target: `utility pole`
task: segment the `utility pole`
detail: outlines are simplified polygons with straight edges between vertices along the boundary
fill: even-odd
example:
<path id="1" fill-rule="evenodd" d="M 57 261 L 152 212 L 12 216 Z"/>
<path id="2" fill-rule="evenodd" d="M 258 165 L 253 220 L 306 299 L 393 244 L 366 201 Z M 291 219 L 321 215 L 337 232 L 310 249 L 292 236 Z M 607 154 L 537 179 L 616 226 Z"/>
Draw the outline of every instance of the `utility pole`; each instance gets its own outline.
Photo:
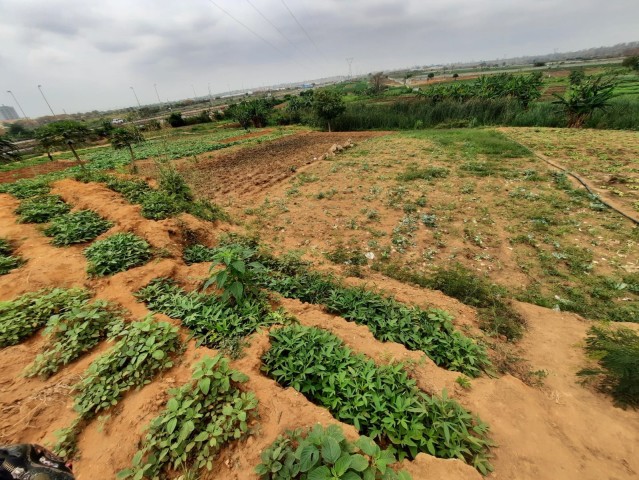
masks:
<path id="1" fill-rule="evenodd" d="M 354 60 L 353 56 L 348 58 L 346 58 L 346 62 L 348 63 L 349 70 L 348 79 L 352 79 L 352 63 Z"/>
<path id="2" fill-rule="evenodd" d="M 193 90 L 194 96 L 194 100 L 195 102 L 197 98 L 197 94 L 193 84 L 191 84 Z"/>
<path id="3" fill-rule="evenodd" d="M 212 96 L 210 88 L 210 83 L 208 83 L 208 92 L 210 105 L 213 106 Z"/>
<path id="4" fill-rule="evenodd" d="M 155 91 L 158 101 L 158 103 L 162 104 L 162 102 L 159 95 L 157 87 L 157 84 L 154 83 L 154 87 Z"/>
<path id="5" fill-rule="evenodd" d="M 55 114 L 44 94 L 42 90 L 42 85 L 38 85 L 38 88 L 44 100 L 51 112 L 54 118 L 57 116 Z"/>
<path id="6" fill-rule="evenodd" d="M 28 117 L 27 117 L 25 113 L 17 99 L 13 92 L 11 90 L 7 90 L 7 94 L 8 93 L 12 96 L 14 100 L 21 112 L 24 118 L 28 120 L 30 118 Z"/>
<path id="7" fill-rule="evenodd" d="M 136 93 L 133 86 L 130 86 L 130 88 L 132 91 L 137 102 L 139 108 L 141 108 L 141 105 Z"/>

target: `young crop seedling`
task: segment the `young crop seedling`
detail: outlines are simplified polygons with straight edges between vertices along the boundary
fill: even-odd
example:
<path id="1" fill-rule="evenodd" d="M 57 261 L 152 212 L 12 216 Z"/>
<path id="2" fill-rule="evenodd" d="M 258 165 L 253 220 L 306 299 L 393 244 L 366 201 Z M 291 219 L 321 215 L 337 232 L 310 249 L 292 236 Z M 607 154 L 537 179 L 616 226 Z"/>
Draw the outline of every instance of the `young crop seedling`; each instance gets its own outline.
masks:
<path id="1" fill-rule="evenodd" d="M 118 312 L 106 302 L 98 300 L 92 303 L 85 302 L 80 305 L 50 317 L 44 332 L 47 338 L 47 343 L 44 349 L 27 369 L 25 373 L 27 377 L 41 376 L 47 378 L 54 374 L 63 366 L 68 364 L 96 346 L 102 340 L 110 334 L 116 333 L 122 328 L 123 324 Z"/>
<path id="2" fill-rule="evenodd" d="M 335 336 L 324 330 L 296 325 L 292 325 L 270 331 L 271 347 L 262 359 L 264 371 L 285 387 L 291 386 L 303 394 L 310 400 L 328 409 L 338 419 L 353 425 L 362 433 L 383 444 L 388 444 L 397 449 L 400 458 L 407 456 L 413 458 L 422 452 L 443 458 L 459 458 L 471 464 L 484 474 L 492 470 L 488 460 L 488 450 L 492 443 L 488 436 L 488 426 L 444 394 L 440 397 L 430 397 L 418 389 L 401 364 L 379 366 L 362 355 L 354 354 Z"/>
<path id="3" fill-rule="evenodd" d="M 118 233 L 96 242 L 84 250 L 84 253 L 89 263 L 88 268 L 88 273 L 97 276 L 103 276 L 127 270 L 131 268 L 145 264 L 151 257 L 150 245 L 143 239 L 131 233 Z"/>
<path id="4" fill-rule="evenodd" d="M 194 244 L 186 247 L 183 252 L 183 256 L 184 262 L 188 265 L 195 264 L 193 263 L 214 262 L 215 249 L 210 248 L 200 244 Z"/>
<path id="5" fill-rule="evenodd" d="M 37 178 L 33 179 L 20 179 L 15 182 L 11 183 L 0 184 L 0 193 L 8 193 L 19 199 L 24 199 L 48 194 L 50 190 L 50 186 L 48 182 Z"/>
<path id="6" fill-rule="evenodd" d="M 56 433 L 58 440 L 54 450 L 63 457 L 70 457 L 75 451 L 77 438 L 87 421 L 116 404 L 124 393 L 133 388 L 141 388 L 150 382 L 160 372 L 173 366 L 172 356 L 183 349 L 179 337 L 178 328 L 164 322 L 158 322 L 150 316 L 142 321 L 129 323 L 117 334 L 118 341 L 114 347 L 91 364 L 82 380 L 74 386 L 74 410 L 78 413 L 78 417 L 71 426 Z"/>
<path id="7" fill-rule="evenodd" d="M 330 425 L 325 428 L 318 424 L 311 428 L 302 430 L 288 431 L 261 453 L 261 462 L 255 470 L 262 480 L 289 480 L 323 478 L 330 479 L 334 478 L 355 480 L 362 479 L 411 480 L 411 476 L 403 470 L 397 472 L 390 466 L 397 461 L 392 449 L 383 450 L 370 438 L 362 436 L 355 442 L 351 442 L 346 439 L 341 428 L 337 425 Z"/>
<path id="8" fill-rule="evenodd" d="M 240 390 L 239 386 L 248 379 L 245 375 L 230 368 L 228 360 L 219 355 L 212 358 L 208 357 L 195 365 L 191 382 L 169 392 L 171 396 L 164 411 L 152 421 L 142 447 L 132 459 L 132 468 L 118 472 L 117 479 L 164 478 L 165 470 L 169 469 L 176 470 L 191 468 L 197 471 L 205 467 L 210 471 L 213 467 L 213 461 L 217 452 L 231 442 L 239 440 L 247 435 L 250 423 L 255 416 L 258 401 L 253 393 Z"/>
<path id="9" fill-rule="evenodd" d="M 87 291 L 80 289 L 53 289 L 29 293 L 10 301 L 0 302 L 0 347 L 5 347 L 17 344 L 29 337 L 42 327 L 54 316 L 64 314 L 82 306 L 90 296 Z"/>
<path id="10" fill-rule="evenodd" d="M 15 212 L 19 217 L 20 222 L 25 223 L 45 223 L 57 216 L 65 214 L 70 211 L 71 207 L 67 204 L 58 195 L 42 195 L 25 199 L 21 201 L 19 206 Z"/>
<path id="11" fill-rule="evenodd" d="M 10 271 L 19 267 L 26 262 L 21 258 L 13 255 L 13 248 L 11 243 L 8 239 L 0 238 L 0 275 L 4 275 L 10 272 Z"/>
<path id="12" fill-rule="evenodd" d="M 45 235 L 53 237 L 52 244 L 56 246 L 64 246 L 91 241 L 112 227 L 113 223 L 100 217 L 98 214 L 90 210 L 84 210 L 66 214 L 54 218 L 51 223 L 44 231 Z"/>

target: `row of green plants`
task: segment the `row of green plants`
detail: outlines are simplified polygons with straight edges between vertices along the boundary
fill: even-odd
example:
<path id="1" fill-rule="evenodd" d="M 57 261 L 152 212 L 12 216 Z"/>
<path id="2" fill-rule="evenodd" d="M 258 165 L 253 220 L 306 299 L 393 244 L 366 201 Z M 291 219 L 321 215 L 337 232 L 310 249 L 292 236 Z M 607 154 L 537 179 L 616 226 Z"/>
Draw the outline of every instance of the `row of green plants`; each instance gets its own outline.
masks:
<path id="1" fill-rule="evenodd" d="M 5 238 L 0 238 L 0 275 L 4 275 L 17 268 L 26 262 L 22 258 L 14 254 L 14 247 L 11 241 Z"/>
<path id="2" fill-rule="evenodd" d="M 125 271 L 131 268 L 143 265 L 149 261 L 152 257 L 152 253 L 150 245 L 142 238 L 130 232 L 120 232 L 95 242 L 84 250 L 84 254 L 88 262 L 87 273 L 94 276 L 105 276 L 120 272 Z"/>
<path id="3" fill-rule="evenodd" d="M 123 195 L 129 203 L 141 205 L 141 213 L 144 218 L 155 220 L 162 220 L 181 213 L 186 212 L 204 220 L 213 221 L 220 220 L 229 221 L 228 214 L 217 205 L 207 200 L 195 200 L 193 194 L 181 175 L 173 167 L 163 165 L 160 169 L 159 189 L 153 189 L 144 181 L 98 172 L 81 173 L 75 176 L 78 181 L 104 183 L 108 188 Z"/>
<path id="4" fill-rule="evenodd" d="M 118 479 L 148 479 L 157 480 L 167 477 L 168 470 L 188 472 L 198 471 L 204 468 L 210 471 L 213 467 L 213 461 L 217 453 L 229 443 L 244 438 L 249 433 L 250 423 L 256 418 L 258 401 L 254 393 L 242 391 L 242 385 L 248 378 L 243 374 L 230 368 L 228 360 L 221 356 L 206 357 L 194 367 L 191 381 L 183 386 L 169 391 L 170 397 L 163 412 L 151 421 L 147 434 L 139 450 L 132 459 L 132 467 L 121 471 L 117 475 Z"/>
<path id="5" fill-rule="evenodd" d="M 381 449 L 370 437 L 362 436 L 355 442 L 348 441 L 339 425 L 332 424 L 326 427 L 317 424 L 311 428 L 289 431 L 279 437 L 261 453 L 261 462 L 255 470 L 262 480 L 325 479 L 370 480 L 411 480 L 411 476 L 404 470 L 397 471 L 391 466 L 397 461 L 393 449 Z"/>
<path id="6" fill-rule="evenodd" d="M 149 383 L 161 372 L 173 366 L 173 357 L 184 349 L 180 340 L 178 328 L 164 322 L 159 322 L 150 316 L 141 321 L 128 323 L 123 326 L 114 338 L 117 343 L 106 353 L 92 362 L 80 381 L 73 387 L 74 397 L 74 409 L 78 416 L 70 426 L 56 432 L 57 440 L 55 451 L 64 458 L 72 457 L 76 448 L 77 437 L 90 419 L 116 405 L 125 393 L 134 388 L 141 388 Z"/>
<path id="7" fill-rule="evenodd" d="M 305 264 L 290 258 L 279 259 L 259 249 L 257 244 L 245 239 L 231 236 L 224 240 L 222 246 L 208 250 L 210 256 L 206 258 L 206 248 L 192 246 L 185 250 L 185 261 L 212 259 L 219 255 L 227 255 L 232 251 L 244 250 L 247 260 L 255 261 L 262 267 L 253 272 L 253 282 L 261 287 L 278 293 L 286 297 L 323 305 L 328 312 L 340 315 L 347 320 L 366 326 L 378 340 L 401 343 L 411 350 L 421 350 L 438 365 L 474 377 L 480 375 L 482 370 L 488 368 L 490 363 L 484 346 L 455 330 L 450 313 L 437 309 L 423 310 L 417 307 L 406 305 L 390 297 L 362 288 L 344 286 L 334 277 L 313 272 Z"/>
<path id="8" fill-rule="evenodd" d="M 379 366 L 362 355 L 354 354 L 335 336 L 324 330 L 295 325 L 272 330 L 270 334 L 271 347 L 263 357 L 263 370 L 282 386 L 292 387 L 302 393 L 310 400 L 328 409 L 338 420 L 348 423 L 383 446 L 393 446 L 400 458 L 407 457 L 414 458 L 421 452 L 444 458 L 458 458 L 470 464 L 486 475 L 492 468 L 488 459 L 491 443 L 488 426 L 444 394 L 440 397 L 427 395 L 418 389 L 401 364 Z"/>

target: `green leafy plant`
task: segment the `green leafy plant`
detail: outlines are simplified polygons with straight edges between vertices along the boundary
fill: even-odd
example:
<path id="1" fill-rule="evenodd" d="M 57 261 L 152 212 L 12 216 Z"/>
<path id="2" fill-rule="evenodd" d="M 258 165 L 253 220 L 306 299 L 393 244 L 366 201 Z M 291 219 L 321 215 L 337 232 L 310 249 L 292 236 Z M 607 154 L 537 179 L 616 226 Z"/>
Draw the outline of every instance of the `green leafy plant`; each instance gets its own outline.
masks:
<path id="1" fill-rule="evenodd" d="M 314 93 L 312 101 L 312 107 L 315 114 L 320 120 L 325 121 L 329 132 L 331 131 L 331 121 L 346 111 L 346 106 L 342 94 L 336 90 L 324 89 Z"/>
<path id="2" fill-rule="evenodd" d="M 611 394 L 620 405 L 627 406 L 639 407 L 639 335 L 634 331 L 626 327 L 614 328 L 594 326 L 590 330 L 586 342 L 586 350 L 592 358 L 598 361 L 601 368 L 595 369 L 590 368 L 581 370 L 578 375 L 586 377 L 598 376 L 601 380 L 600 386 L 603 390 Z"/>
<path id="3" fill-rule="evenodd" d="M 303 480 L 321 478 L 326 479 L 375 480 L 379 479 L 392 480 L 410 480 L 411 476 L 405 471 L 396 472 L 390 466 L 397 461 L 392 449 L 383 450 L 368 437 L 362 436 L 355 442 L 349 442 L 338 425 L 330 425 L 326 427 L 317 424 L 310 429 L 290 431 L 277 438 L 275 442 L 261 453 L 261 462 L 255 470 L 262 480 L 288 480 L 299 479 Z"/>
<path id="4" fill-rule="evenodd" d="M 0 302 L 0 347 L 15 345 L 34 334 L 39 329 L 44 326 L 51 317 L 65 313 L 82 306 L 90 296 L 87 291 L 80 289 L 53 289 L 29 293 L 10 301 Z"/>
<path id="5" fill-rule="evenodd" d="M 184 325 L 192 330 L 201 343 L 212 348 L 220 348 L 228 352 L 232 356 L 238 356 L 241 344 L 244 338 L 253 333 L 260 327 L 278 323 L 285 323 L 289 320 L 281 311 L 272 312 L 269 305 L 264 298 L 245 298 L 241 303 L 234 303 L 222 300 L 221 295 L 193 292 L 187 293 L 173 282 L 165 279 L 156 279 L 135 294 L 137 298 L 145 302 L 150 310 L 181 320 Z"/>
<path id="6" fill-rule="evenodd" d="M 0 192 L 4 193 L 8 193 L 19 199 L 24 199 L 36 196 L 49 194 L 50 188 L 49 182 L 38 178 L 33 179 L 20 179 L 12 183 L 0 184 Z"/>
<path id="7" fill-rule="evenodd" d="M 25 261 L 21 258 L 13 255 L 13 248 L 11 243 L 8 239 L 0 238 L 0 276 L 8 273 L 12 270 L 21 266 Z"/>
<path id="8" fill-rule="evenodd" d="M 171 396 L 164 411 L 151 422 L 142 449 L 135 454 L 132 461 L 133 467 L 118 473 L 117 478 L 149 479 L 158 480 L 165 477 L 164 471 L 168 468 L 175 470 L 187 468 L 201 469 L 205 467 L 209 470 L 213 469 L 212 461 L 218 451 L 230 442 L 242 439 L 249 432 L 249 423 L 254 416 L 258 401 L 253 393 L 240 390 L 240 384 L 248 380 L 245 375 L 230 368 L 228 360 L 219 355 L 206 358 L 195 366 L 191 382 L 180 388 L 171 390 Z"/>
<path id="9" fill-rule="evenodd" d="M 173 197 L 163 191 L 154 190 L 146 193 L 141 199 L 141 213 L 144 218 L 155 220 L 161 220 L 180 213 L 182 210 Z"/>
<path id="10" fill-rule="evenodd" d="M 79 305 L 49 317 L 44 333 L 47 338 L 47 343 L 42 352 L 38 354 L 34 361 L 26 370 L 26 376 L 30 377 L 39 376 L 47 378 L 54 374 L 63 366 L 68 364 L 93 348 L 110 333 L 117 332 L 122 326 L 122 321 L 117 311 L 106 302 L 98 300 L 92 303 L 85 302 Z"/>
<path id="11" fill-rule="evenodd" d="M 553 94 L 557 99 L 554 103 L 561 105 L 564 109 L 568 117 L 568 126 L 578 128 L 583 126 L 584 124 L 596 110 L 603 110 L 609 106 L 609 102 L 615 95 L 614 91 L 617 84 L 614 78 L 604 75 L 583 78 L 579 83 L 572 84 L 563 97 L 556 94 Z"/>
<path id="12" fill-rule="evenodd" d="M 112 227 L 113 223 L 100 217 L 96 212 L 89 210 L 83 210 L 55 217 L 50 224 L 44 231 L 45 235 L 53 237 L 52 244 L 58 246 L 63 246 L 91 241 Z"/>
<path id="13" fill-rule="evenodd" d="M 186 264 L 192 264 L 197 263 L 210 262 L 214 261 L 215 249 L 210 248 L 200 244 L 195 244 L 185 247 L 183 254 L 183 258 Z"/>
<path id="14" fill-rule="evenodd" d="M 15 211 L 19 216 L 20 221 L 24 223 L 44 223 L 49 221 L 54 217 L 67 213 L 72 208 L 67 204 L 58 195 L 42 195 L 25 199 L 21 201 L 19 206 Z"/>
<path id="15" fill-rule="evenodd" d="M 415 167 L 411 167 L 403 173 L 398 175 L 397 179 L 400 181 L 413 181 L 419 179 L 427 180 L 429 181 L 438 178 L 444 178 L 448 176 L 450 172 L 447 168 L 439 167 L 428 167 L 419 169 Z"/>
<path id="16" fill-rule="evenodd" d="M 455 401 L 448 399 L 445 392 L 441 397 L 430 397 L 418 389 L 401 364 L 379 366 L 362 355 L 353 354 L 338 338 L 326 331 L 297 325 L 292 325 L 270 331 L 271 347 L 262 359 L 264 371 L 285 387 L 291 386 L 316 403 L 327 408 L 337 419 L 352 424 L 362 433 L 384 445 L 392 445 L 402 458 L 407 455 L 413 458 L 421 451 L 443 458 L 458 458 L 472 464 L 484 474 L 491 470 L 488 460 L 488 449 L 492 444 L 488 437 L 488 426 L 464 409 Z"/>
<path id="17" fill-rule="evenodd" d="M 88 273 L 93 275 L 100 276 L 108 275 L 127 270 L 133 267 L 141 265 L 147 262 L 151 257 L 151 253 L 149 245 L 145 240 L 131 233 L 117 233 L 102 240 L 97 241 L 86 249 L 84 253 L 89 262 Z"/>

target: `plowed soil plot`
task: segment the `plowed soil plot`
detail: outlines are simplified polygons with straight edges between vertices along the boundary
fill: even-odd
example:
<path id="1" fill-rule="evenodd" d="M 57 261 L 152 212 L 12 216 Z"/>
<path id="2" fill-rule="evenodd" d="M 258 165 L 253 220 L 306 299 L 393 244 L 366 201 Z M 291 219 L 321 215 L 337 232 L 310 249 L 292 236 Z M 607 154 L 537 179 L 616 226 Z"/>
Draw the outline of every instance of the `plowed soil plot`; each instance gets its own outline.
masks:
<path id="1" fill-rule="evenodd" d="M 77 162 L 65 161 L 54 161 L 4 172 L 0 172 L 0 183 L 8 183 L 13 182 L 19 179 L 28 178 L 32 178 L 36 176 L 66 169 L 78 164 Z"/>
<path id="2" fill-rule="evenodd" d="M 373 132 L 327 133 L 309 132 L 288 137 L 256 146 L 231 152 L 220 153 L 212 158 L 187 167 L 183 164 L 180 169 L 199 195 L 218 200 L 226 200 L 228 195 L 239 196 L 257 193 L 294 175 L 297 169 L 316 160 L 335 144 L 344 144 L 350 139 L 355 142 L 383 135 L 385 132 Z"/>

